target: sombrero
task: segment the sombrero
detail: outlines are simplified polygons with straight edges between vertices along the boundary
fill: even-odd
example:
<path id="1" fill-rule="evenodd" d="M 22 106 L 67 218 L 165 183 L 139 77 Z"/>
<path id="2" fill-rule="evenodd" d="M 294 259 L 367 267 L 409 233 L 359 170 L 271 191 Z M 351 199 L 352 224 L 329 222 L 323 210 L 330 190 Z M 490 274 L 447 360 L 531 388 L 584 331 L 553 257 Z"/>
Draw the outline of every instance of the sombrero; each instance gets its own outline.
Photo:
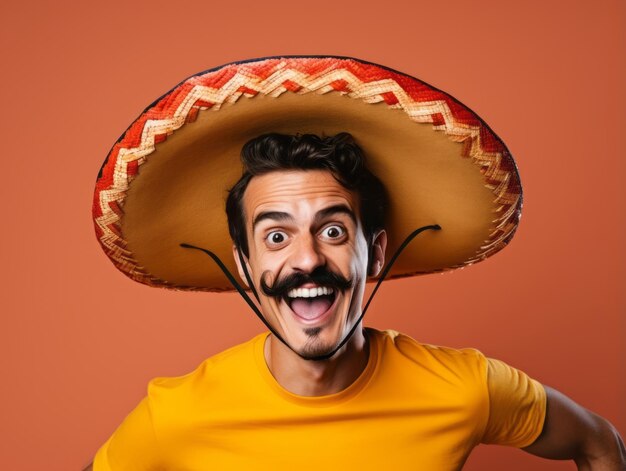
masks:
<path id="1" fill-rule="evenodd" d="M 148 285 L 187 290 L 222 291 L 234 289 L 217 265 L 198 252 L 180 247 L 183 243 L 205 248 L 217 255 L 232 273 L 237 273 L 224 209 L 227 192 L 242 175 L 240 152 L 243 144 L 253 137 L 270 132 L 330 135 L 348 131 L 366 154 L 368 168 L 384 182 L 391 203 L 385 220 L 389 239 L 388 253 L 393 253 L 411 232 L 422 226 L 437 224 L 442 230 L 422 233 L 418 242 L 408 246 L 389 273 L 388 279 L 443 271 L 466 266 L 484 259 L 505 247 L 515 232 L 521 214 L 522 192 L 516 164 L 504 144 L 476 114 L 451 96 L 419 80 L 391 69 L 353 58 L 320 56 L 290 56 L 256 59 L 228 64 L 189 77 L 146 108 L 112 147 L 98 175 L 93 204 L 95 231 L 101 246 L 117 268 L 132 279 Z"/>

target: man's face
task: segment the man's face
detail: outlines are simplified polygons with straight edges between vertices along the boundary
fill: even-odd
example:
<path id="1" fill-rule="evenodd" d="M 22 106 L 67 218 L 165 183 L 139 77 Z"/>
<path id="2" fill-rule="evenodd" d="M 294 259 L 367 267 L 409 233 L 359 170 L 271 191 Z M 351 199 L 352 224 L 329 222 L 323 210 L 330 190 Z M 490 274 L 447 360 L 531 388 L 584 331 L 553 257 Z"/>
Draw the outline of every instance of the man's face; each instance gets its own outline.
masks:
<path id="1" fill-rule="evenodd" d="M 296 171 L 273 172 L 252 178 L 244 194 L 243 204 L 249 250 L 248 268 L 260 298 L 261 309 L 266 319 L 291 347 L 303 357 L 313 357 L 331 352 L 348 332 L 361 312 L 361 305 L 367 273 L 368 246 L 360 223 L 358 197 L 338 183 L 329 172 L 320 170 Z M 278 293 L 268 294 L 262 287 L 262 279 L 269 288 L 278 288 Z"/>

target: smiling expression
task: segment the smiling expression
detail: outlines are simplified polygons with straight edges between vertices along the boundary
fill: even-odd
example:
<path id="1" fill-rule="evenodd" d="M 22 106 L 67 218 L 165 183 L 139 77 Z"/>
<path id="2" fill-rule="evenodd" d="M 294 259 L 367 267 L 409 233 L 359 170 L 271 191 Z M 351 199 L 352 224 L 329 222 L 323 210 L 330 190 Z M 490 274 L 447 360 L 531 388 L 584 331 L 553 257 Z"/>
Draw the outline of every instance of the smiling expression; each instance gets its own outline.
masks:
<path id="1" fill-rule="evenodd" d="M 288 170 L 272 172 L 252 178 L 244 194 L 243 203 L 249 252 L 247 266 L 260 298 L 261 309 L 266 319 L 291 347 L 305 358 L 323 355 L 333 350 L 350 330 L 359 316 L 367 273 L 368 246 L 360 222 L 358 196 L 338 183 L 330 172 L 320 170 Z M 329 272 L 345 283 L 323 277 L 316 277 L 319 272 Z M 278 287 L 287 287 L 272 295 L 261 286 Z M 375 260 L 375 267 L 379 267 L 383 260 Z"/>

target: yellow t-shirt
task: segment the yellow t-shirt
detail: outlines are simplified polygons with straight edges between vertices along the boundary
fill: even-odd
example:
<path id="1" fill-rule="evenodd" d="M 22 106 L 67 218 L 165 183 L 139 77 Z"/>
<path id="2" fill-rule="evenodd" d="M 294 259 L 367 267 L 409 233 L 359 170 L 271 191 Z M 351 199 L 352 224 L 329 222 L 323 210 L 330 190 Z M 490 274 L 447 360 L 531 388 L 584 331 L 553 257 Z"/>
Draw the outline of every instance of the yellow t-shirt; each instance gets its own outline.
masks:
<path id="1" fill-rule="evenodd" d="M 410 469 L 434 471 L 460 469 L 474 446 L 480 443 L 496 443 L 522 447 L 530 445 L 542 431 L 546 399 L 543 387 L 523 373 L 499 361 L 488 359 L 474 349 L 457 350 L 421 344 L 407 336 L 391 331 L 382 332 L 367 328 L 371 354 L 366 368 L 355 382 L 339 393 L 318 397 L 297 396 L 283 389 L 272 376 L 264 360 L 263 347 L 267 333 L 206 360 L 194 371 L 182 377 L 153 379 L 149 384 L 147 395 L 99 450 L 94 461 L 94 471 L 125 471 L 170 470 L 174 471 L 296 469 L 300 470 L 341 469 Z"/>

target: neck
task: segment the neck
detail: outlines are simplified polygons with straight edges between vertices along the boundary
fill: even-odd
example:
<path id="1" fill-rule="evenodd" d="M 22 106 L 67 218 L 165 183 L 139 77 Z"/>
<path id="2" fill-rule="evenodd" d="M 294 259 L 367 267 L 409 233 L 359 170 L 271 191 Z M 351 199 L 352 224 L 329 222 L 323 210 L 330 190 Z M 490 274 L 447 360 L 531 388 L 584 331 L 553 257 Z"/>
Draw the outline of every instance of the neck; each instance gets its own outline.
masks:
<path id="1" fill-rule="evenodd" d="M 268 336 L 264 348 L 265 360 L 272 374 L 278 383 L 289 392 L 302 396 L 320 396 L 332 394 L 339 392 L 351 385 L 360 375 L 367 365 L 369 356 L 369 346 L 361 325 L 359 326 L 346 344 L 334 354 L 332 358 L 320 361 L 312 361 L 303 359 L 283 344 L 273 335 Z"/>

